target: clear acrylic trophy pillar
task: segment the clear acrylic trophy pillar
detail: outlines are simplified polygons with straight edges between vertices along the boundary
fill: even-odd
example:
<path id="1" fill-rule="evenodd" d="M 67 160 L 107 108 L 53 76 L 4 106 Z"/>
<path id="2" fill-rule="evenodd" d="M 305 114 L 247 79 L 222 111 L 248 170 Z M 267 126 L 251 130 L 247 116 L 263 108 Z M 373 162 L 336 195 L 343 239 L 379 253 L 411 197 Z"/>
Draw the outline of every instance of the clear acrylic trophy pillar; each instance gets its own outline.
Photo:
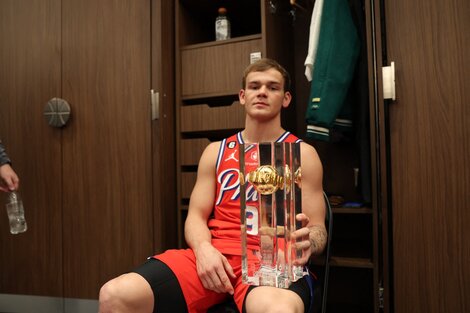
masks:
<path id="1" fill-rule="evenodd" d="M 293 261 L 301 256 L 301 252 L 293 247 L 294 241 L 291 237 L 291 233 L 302 226 L 295 219 L 296 214 L 301 213 L 300 166 L 300 143 L 260 143 L 258 144 L 241 144 L 239 153 L 240 167 L 241 238 L 242 244 L 242 281 L 246 284 L 284 288 L 288 288 L 290 284 L 304 275 L 302 266 L 293 266 Z"/>

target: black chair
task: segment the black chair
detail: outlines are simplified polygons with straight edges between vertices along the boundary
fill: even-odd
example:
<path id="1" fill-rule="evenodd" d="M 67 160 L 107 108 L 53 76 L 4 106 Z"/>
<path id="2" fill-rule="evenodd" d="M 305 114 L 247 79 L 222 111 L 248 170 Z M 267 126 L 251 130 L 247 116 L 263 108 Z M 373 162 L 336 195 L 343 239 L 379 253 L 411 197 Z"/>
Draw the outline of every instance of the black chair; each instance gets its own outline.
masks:
<path id="1" fill-rule="evenodd" d="M 328 236 L 326 246 L 321 256 L 315 257 L 310 259 L 309 269 L 314 272 L 317 279 L 315 282 L 314 293 L 314 301 L 310 313 L 326 313 L 328 289 L 329 273 L 331 250 L 331 243 L 333 231 L 333 214 L 329 200 L 326 194 L 324 192 L 324 196 L 326 208 L 325 224 Z M 316 301 L 319 297 L 322 301 Z"/>
<path id="2" fill-rule="evenodd" d="M 327 234 L 328 234 L 326 246 L 321 258 L 311 259 L 309 263 L 309 270 L 313 271 L 317 277 L 317 281 L 315 283 L 314 292 L 314 301 L 309 313 L 315 313 L 319 312 L 324 313 L 326 312 L 329 274 L 329 266 L 331 251 L 331 240 L 333 228 L 333 214 L 329 200 L 326 194 L 324 192 L 324 196 L 326 208 L 325 225 L 327 229 Z M 239 313 L 239 312 L 233 300 L 230 300 L 214 306 L 209 309 L 206 313 Z M 315 300 L 320 296 L 321 298 L 321 302 Z"/>

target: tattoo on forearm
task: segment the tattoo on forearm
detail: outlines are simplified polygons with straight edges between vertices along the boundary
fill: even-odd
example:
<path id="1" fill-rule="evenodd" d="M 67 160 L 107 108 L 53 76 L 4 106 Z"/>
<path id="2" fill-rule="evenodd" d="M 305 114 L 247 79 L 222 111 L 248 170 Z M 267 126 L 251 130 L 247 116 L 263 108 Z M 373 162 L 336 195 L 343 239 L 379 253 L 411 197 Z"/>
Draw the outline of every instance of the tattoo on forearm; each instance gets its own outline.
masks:
<path id="1" fill-rule="evenodd" d="M 326 228 L 322 225 L 315 225 L 307 227 L 310 229 L 309 235 L 309 240 L 311 244 L 312 250 L 312 254 L 316 255 L 321 254 L 326 245 L 327 239 L 327 235 Z"/>

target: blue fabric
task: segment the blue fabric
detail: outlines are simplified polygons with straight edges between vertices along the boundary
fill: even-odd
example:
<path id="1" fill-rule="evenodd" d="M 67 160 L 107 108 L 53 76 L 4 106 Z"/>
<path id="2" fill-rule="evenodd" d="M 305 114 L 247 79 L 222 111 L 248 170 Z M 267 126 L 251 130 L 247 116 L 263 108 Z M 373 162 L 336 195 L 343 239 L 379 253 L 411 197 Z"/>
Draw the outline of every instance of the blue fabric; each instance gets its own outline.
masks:
<path id="1" fill-rule="evenodd" d="M 310 289 L 310 304 L 308 312 L 311 312 L 312 310 L 313 305 L 314 301 L 314 279 L 312 275 L 310 273 L 306 278 L 308 284 Z"/>
<path id="2" fill-rule="evenodd" d="M 3 165 L 9 163 L 10 165 L 11 161 L 7 155 L 6 152 L 5 148 L 0 139 L 0 165 Z"/>

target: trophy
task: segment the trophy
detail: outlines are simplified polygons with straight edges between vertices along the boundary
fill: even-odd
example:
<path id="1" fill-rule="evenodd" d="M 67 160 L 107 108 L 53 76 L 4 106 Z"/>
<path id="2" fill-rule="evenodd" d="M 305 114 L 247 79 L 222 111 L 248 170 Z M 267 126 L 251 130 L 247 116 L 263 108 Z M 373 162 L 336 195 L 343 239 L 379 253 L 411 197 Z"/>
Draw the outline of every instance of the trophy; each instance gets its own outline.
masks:
<path id="1" fill-rule="evenodd" d="M 300 182 L 301 178 L 300 159 L 300 143 L 288 143 L 281 142 L 277 143 L 242 144 L 239 152 L 240 182 L 241 226 L 242 258 L 242 282 L 246 284 L 264 286 L 272 286 L 280 288 L 288 288 L 290 284 L 304 275 L 302 266 L 294 266 L 293 261 L 300 257 L 302 252 L 294 248 L 295 241 L 291 236 L 292 232 L 301 227 L 300 222 L 296 221 L 295 215 L 301 212 L 301 197 Z"/>

